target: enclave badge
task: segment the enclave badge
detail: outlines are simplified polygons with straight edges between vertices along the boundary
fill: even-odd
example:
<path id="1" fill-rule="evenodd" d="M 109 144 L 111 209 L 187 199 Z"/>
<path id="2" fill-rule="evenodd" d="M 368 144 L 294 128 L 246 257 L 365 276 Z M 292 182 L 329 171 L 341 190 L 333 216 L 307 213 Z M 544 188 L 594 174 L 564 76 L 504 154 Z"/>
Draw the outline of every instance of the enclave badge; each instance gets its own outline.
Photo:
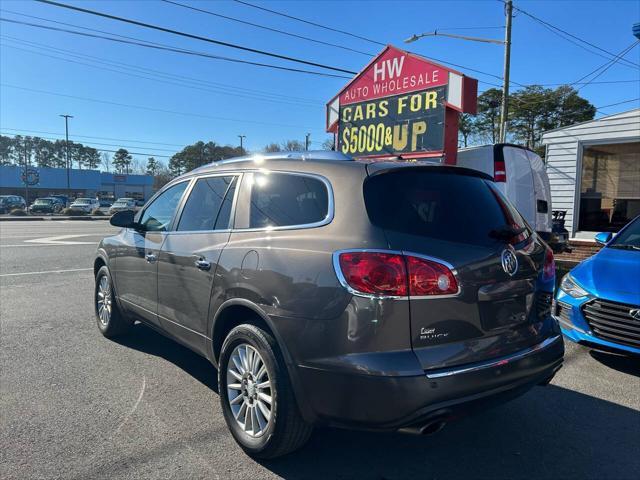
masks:
<path id="1" fill-rule="evenodd" d="M 629 314 L 634 320 L 639 321 L 640 321 L 640 309 L 631 309 L 630 311 L 629 309 Z"/>
<path id="2" fill-rule="evenodd" d="M 518 261 L 516 255 L 513 250 L 509 249 L 504 249 L 501 255 L 501 262 L 503 270 L 509 275 L 511 276 L 515 275 L 518 269 Z"/>

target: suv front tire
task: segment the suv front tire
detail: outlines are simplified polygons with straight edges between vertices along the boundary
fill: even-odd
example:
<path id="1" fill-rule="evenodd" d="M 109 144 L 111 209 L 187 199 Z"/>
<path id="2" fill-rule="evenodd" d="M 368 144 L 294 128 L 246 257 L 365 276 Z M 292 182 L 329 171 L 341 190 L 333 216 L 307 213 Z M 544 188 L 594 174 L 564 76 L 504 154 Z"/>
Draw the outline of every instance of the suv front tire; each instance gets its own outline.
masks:
<path id="1" fill-rule="evenodd" d="M 94 302 L 96 319 L 98 327 L 103 336 L 110 338 L 126 333 L 131 325 L 131 321 L 125 317 L 118 307 L 115 297 L 111 275 L 107 266 L 102 266 L 98 271 L 95 278 Z"/>

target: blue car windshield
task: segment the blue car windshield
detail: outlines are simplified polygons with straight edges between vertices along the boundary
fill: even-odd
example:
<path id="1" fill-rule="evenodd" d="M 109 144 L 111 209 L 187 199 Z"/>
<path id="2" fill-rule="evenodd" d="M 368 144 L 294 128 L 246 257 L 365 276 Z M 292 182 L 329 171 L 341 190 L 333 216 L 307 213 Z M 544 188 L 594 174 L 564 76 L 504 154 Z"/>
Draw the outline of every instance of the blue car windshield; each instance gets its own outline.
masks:
<path id="1" fill-rule="evenodd" d="M 640 250 L 640 216 L 634 220 L 609 243 L 608 247 L 613 248 Z"/>

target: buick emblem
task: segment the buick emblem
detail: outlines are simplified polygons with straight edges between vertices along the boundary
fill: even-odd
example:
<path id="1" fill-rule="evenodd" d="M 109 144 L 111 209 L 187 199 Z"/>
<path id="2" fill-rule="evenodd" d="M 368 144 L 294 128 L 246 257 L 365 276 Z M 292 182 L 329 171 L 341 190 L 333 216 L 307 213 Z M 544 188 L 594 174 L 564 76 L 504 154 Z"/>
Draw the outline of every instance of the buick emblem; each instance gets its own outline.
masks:
<path id="1" fill-rule="evenodd" d="M 513 250 L 505 249 L 501 255 L 501 262 L 503 270 L 510 276 L 515 275 L 518 269 L 518 261 L 516 255 Z"/>
<path id="2" fill-rule="evenodd" d="M 639 321 L 640 321 L 640 309 L 631 309 L 630 311 L 629 309 L 629 314 L 634 320 Z"/>

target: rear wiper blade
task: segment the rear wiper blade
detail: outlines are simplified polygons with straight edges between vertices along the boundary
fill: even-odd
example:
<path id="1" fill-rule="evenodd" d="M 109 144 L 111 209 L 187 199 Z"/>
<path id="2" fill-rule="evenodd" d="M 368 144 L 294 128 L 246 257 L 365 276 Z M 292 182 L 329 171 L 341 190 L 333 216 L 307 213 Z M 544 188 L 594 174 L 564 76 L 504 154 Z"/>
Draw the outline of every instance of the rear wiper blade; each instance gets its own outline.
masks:
<path id="1" fill-rule="evenodd" d="M 509 225 L 489 231 L 489 236 L 493 238 L 502 239 L 509 239 L 517 236 L 526 231 L 525 227 L 516 228 Z"/>

